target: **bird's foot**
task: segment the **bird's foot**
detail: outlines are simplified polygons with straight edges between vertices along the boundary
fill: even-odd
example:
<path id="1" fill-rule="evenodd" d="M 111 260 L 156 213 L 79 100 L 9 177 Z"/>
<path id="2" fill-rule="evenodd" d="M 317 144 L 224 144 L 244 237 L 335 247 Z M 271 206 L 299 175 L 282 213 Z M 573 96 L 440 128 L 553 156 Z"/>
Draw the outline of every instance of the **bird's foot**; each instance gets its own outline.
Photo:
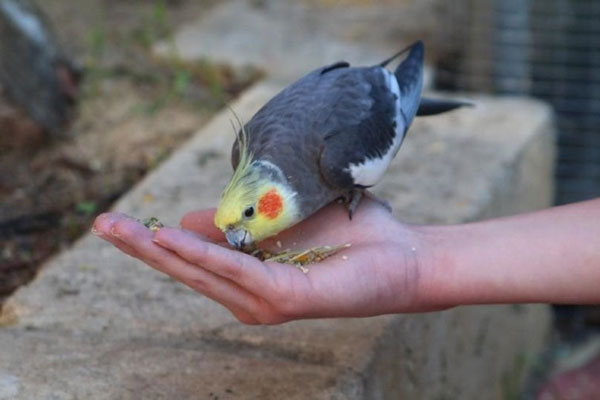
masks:
<path id="1" fill-rule="evenodd" d="M 345 199 L 348 211 L 349 219 L 352 220 L 352 218 L 361 201 L 364 194 L 365 190 L 361 189 L 353 189 L 348 195 Z"/>
<path id="2" fill-rule="evenodd" d="M 385 200 L 381 199 L 366 189 L 354 188 L 344 199 L 348 209 L 349 219 L 351 220 L 363 197 L 368 198 L 376 202 L 384 207 L 391 213 L 392 209 L 391 205 Z"/>

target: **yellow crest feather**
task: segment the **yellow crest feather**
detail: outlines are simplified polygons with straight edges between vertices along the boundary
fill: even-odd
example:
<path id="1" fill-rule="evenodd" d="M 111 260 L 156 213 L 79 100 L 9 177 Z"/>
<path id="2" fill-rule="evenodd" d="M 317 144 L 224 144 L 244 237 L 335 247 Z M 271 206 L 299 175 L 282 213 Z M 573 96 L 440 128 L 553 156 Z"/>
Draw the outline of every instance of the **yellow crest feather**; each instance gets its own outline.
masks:
<path id="1" fill-rule="evenodd" d="M 252 153 L 249 151 L 247 141 L 247 134 L 245 129 L 239 120 L 240 128 L 239 132 L 235 131 L 238 144 L 238 162 L 233 175 L 222 193 L 222 198 L 226 198 L 231 191 L 238 186 L 241 180 L 246 174 L 252 161 L 253 157 Z"/>
<path id="2" fill-rule="evenodd" d="M 239 126 L 239 130 L 232 124 L 238 144 L 238 163 L 231 178 L 224 189 L 221 196 L 221 200 L 215 216 L 215 224 L 220 228 L 238 218 L 239 208 L 254 200 L 251 194 L 252 186 L 247 184 L 251 181 L 255 181 L 257 177 L 253 177 L 254 171 L 250 167 L 253 160 L 253 155 L 248 148 L 248 140 L 247 133 L 241 121 L 233 110 L 230 109 L 234 115 Z"/>
<path id="3" fill-rule="evenodd" d="M 216 226 L 223 231 L 231 227 L 242 228 L 248 231 L 254 240 L 260 240 L 275 234 L 279 232 L 297 221 L 299 215 L 297 205 L 294 199 L 296 193 L 286 184 L 268 179 L 267 175 L 261 176 L 260 170 L 265 167 L 266 160 L 255 163 L 254 156 L 248 146 L 248 133 L 235 113 L 240 129 L 234 129 L 238 143 L 238 163 L 230 180 L 223 191 L 214 221 Z M 257 207 L 259 199 L 267 192 L 276 189 L 283 202 L 283 211 L 275 218 L 269 218 L 257 212 L 253 218 L 247 219 L 242 218 L 244 210 L 249 207 Z"/>

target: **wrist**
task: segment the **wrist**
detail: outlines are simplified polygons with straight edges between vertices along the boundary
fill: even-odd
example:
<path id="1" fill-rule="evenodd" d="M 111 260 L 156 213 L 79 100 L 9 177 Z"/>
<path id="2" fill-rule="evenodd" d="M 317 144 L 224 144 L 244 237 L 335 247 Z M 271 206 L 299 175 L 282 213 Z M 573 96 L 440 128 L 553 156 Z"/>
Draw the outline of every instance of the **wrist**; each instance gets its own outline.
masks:
<path id="1" fill-rule="evenodd" d="M 474 280 L 470 280 L 473 276 L 462 269 L 468 264 L 464 259 L 464 254 L 468 251 L 464 245 L 470 242 L 463 229 L 464 225 L 454 225 L 452 226 L 420 226 L 414 227 L 420 247 L 418 254 L 419 272 L 419 303 L 427 310 L 442 310 L 462 305 L 479 303 L 481 299 L 481 286 Z"/>
<path id="2" fill-rule="evenodd" d="M 452 268 L 452 263 L 450 259 L 451 252 L 447 251 L 446 246 L 447 234 L 446 227 L 409 225 L 398 223 L 403 233 L 399 236 L 405 238 L 399 247 L 399 252 L 404 254 L 406 271 L 404 273 L 408 278 L 404 277 L 400 278 L 414 282 L 410 296 L 410 304 L 406 305 L 401 312 L 422 312 L 442 310 L 461 304 L 451 294 L 449 283 L 445 277 Z M 405 289 L 410 289 L 409 285 L 404 285 Z"/>

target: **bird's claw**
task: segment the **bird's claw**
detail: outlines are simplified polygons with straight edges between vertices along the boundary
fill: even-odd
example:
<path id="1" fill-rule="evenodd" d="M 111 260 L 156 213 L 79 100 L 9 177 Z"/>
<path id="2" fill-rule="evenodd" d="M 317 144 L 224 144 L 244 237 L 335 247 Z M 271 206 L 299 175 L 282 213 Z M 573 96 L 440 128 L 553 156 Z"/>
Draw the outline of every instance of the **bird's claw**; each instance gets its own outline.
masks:
<path id="1" fill-rule="evenodd" d="M 348 211 L 349 219 L 352 220 L 353 216 L 359 205 L 363 197 L 368 198 L 376 202 L 385 208 L 388 212 L 392 213 L 392 207 L 387 201 L 380 198 L 376 196 L 372 193 L 366 189 L 360 189 L 356 188 L 349 192 L 347 196 L 344 197 L 344 200 L 347 206 Z"/>

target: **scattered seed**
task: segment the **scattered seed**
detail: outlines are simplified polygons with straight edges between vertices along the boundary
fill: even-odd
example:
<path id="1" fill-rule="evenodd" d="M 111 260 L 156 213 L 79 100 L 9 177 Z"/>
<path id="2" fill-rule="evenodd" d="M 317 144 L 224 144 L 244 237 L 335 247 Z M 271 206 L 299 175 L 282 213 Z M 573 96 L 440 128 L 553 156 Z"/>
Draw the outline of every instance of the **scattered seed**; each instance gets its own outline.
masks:
<path id="1" fill-rule="evenodd" d="M 149 193 L 145 193 L 143 196 L 143 202 L 146 203 L 152 203 L 154 200 L 155 199 L 153 195 Z"/>
<path id="2" fill-rule="evenodd" d="M 145 219 L 141 221 L 143 225 L 150 229 L 151 231 L 155 232 L 164 227 L 164 223 L 163 225 L 156 217 L 151 217 Z"/>
<path id="3" fill-rule="evenodd" d="M 344 255 L 342 257 L 343 260 L 348 260 L 348 257 Z"/>
<path id="4" fill-rule="evenodd" d="M 304 251 L 292 251 L 288 249 L 278 253 L 272 253 L 259 249 L 258 249 L 250 254 L 258 258 L 262 261 L 267 261 L 283 263 L 292 265 L 300 269 L 302 272 L 307 273 L 308 269 L 304 267 L 305 265 L 317 263 L 332 255 L 337 253 L 341 249 L 349 247 L 347 243 L 343 245 L 334 247 L 330 246 L 325 246 L 312 248 Z"/>
<path id="5" fill-rule="evenodd" d="M 278 248 L 282 248 L 282 244 L 281 241 L 278 240 L 276 243 L 276 244 Z"/>

